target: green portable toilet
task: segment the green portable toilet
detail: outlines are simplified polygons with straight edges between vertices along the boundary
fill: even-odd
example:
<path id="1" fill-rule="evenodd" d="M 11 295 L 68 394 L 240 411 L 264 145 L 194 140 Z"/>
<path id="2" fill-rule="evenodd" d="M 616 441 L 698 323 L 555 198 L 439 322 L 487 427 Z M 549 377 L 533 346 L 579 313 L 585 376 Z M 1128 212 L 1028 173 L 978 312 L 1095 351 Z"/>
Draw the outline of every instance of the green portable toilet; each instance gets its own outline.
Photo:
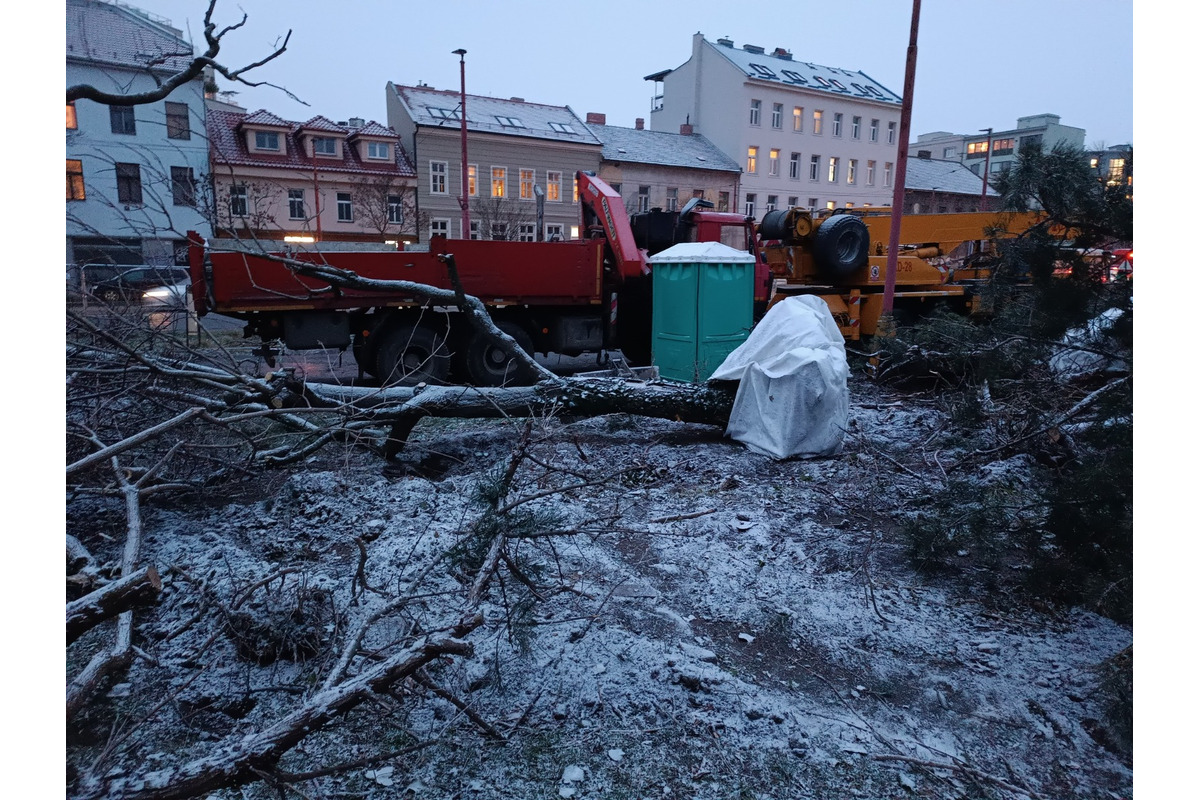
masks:
<path id="1" fill-rule="evenodd" d="M 718 242 L 678 244 L 650 258 L 653 290 L 652 317 L 652 360 L 664 378 L 697 383 L 706 380 L 733 350 L 746 339 L 753 324 L 754 256 Z"/>

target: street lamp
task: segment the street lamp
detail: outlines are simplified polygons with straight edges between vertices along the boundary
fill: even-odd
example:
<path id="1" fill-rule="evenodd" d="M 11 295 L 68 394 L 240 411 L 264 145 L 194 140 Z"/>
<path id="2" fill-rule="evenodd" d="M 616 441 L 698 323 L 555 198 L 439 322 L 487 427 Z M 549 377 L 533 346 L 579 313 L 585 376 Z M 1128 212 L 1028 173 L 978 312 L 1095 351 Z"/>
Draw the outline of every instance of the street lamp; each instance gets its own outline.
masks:
<path id="1" fill-rule="evenodd" d="M 470 239 L 470 223 L 468 185 L 467 124 L 465 84 L 465 49 L 459 48 L 452 53 L 460 56 L 460 113 L 462 189 L 460 199 L 462 234 L 462 238 Z"/>

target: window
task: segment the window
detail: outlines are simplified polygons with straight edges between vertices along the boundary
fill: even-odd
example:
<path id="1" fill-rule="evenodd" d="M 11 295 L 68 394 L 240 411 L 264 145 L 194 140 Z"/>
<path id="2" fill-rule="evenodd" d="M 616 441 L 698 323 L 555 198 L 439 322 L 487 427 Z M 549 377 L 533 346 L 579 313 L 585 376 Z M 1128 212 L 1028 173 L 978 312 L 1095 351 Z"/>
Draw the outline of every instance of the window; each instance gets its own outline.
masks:
<path id="1" fill-rule="evenodd" d="M 704 198 L 704 189 L 695 189 L 692 194 L 693 198 L 702 199 Z"/>
<path id="2" fill-rule="evenodd" d="M 136 204 L 142 204 L 142 188 L 140 176 L 140 168 L 139 164 L 117 163 L 115 167 L 117 186 L 117 198 L 119 203 Z"/>
<path id="3" fill-rule="evenodd" d="M 66 129 L 77 129 L 77 119 L 75 106 L 73 102 L 68 102 L 66 105 Z"/>
<path id="4" fill-rule="evenodd" d="M 778 195 L 768 195 L 765 210 L 768 212 L 776 210 L 778 203 Z"/>
<path id="5" fill-rule="evenodd" d="M 812 197 L 814 198 L 808 198 L 808 202 L 807 205 L 810 211 L 815 211 L 818 204 L 818 198 Z"/>
<path id="6" fill-rule="evenodd" d="M 828 169 L 827 178 L 829 183 L 838 183 L 838 172 L 840 160 L 838 157 L 830 157 L 828 163 Z"/>
<path id="7" fill-rule="evenodd" d="M 352 201 L 350 193 L 342 192 L 336 193 L 337 211 L 337 218 L 339 222 L 353 222 L 353 212 Z"/>
<path id="8" fill-rule="evenodd" d="M 535 224 L 529 223 L 523 223 L 518 225 L 518 241 L 523 242 L 532 242 L 536 241 L 536 228 Z"/>
<path id="9" fill-rule="evenodd" d="M 718 193 L 718 199 L 717 210 L 720 212 L 729 212 L 729 207 L 730 193 L 727 191 L 722 191 Z"/>
<path id="10" fill-rule="evenodd" d="M 822 135 L 823 111 L 815 110 L 813 113 L 813 133 L 816 135 Z"/>
<path id="11" fill-rule="evenodd" d="M 757 171 L 757 166 L 758 146 L 749 146 L 748 149 L 746 173 L 755 174 Z"/>
<path id="12" fill-rule="evenodd" d="M 277 132 L 255 131 L 255 148 L 259 150 L 279 150 L 279 135 Z"/>
<path id="13" fill-rule="evenodd" d="M 620 196 L 622 189 L 622 184 L 619 182 L 610 183 L 610 187 Z"/>
<path id="14" fill-rule="evenodd" d="M 131 106 L 110 106 L 110 120 L 112 133 L 126 135 L 136 135 L 136 124 L 134 114 L 134 108 Z"/>
<path id="15" fill-rule="evenodd" d="M 1099 164 L 1099 158 L 1094 157 L 1090 159 L 1090 168 L 1097 169 Z"/>
<path id="16" fill-rule="evenodd" d="M 389 224 L 403 224 L 404 218 L 403 197 L 400 195 L 387 195 L 387 219 Z"/>
<path id="17" fill-rule="evenodd" d="M 666 189 L 666 198 L 667 196 L 666 207 L 666 211 L 676 211 L 678 208 L 678 188 L 670 187 Z"/>
<path id="18" fill-rule="evenodd" d="M 502 241 L 507 240 L 508 227 L 507 223 L 498 222 L 491 225 L 491 239 L 497 241 Z"/>
<path id="19" fill-rule="evenodd" d="M 968 143 L 966 159 L 982 158 L 986 155 L 988 148 L 988 144 L 986 140 L 984 141 Z"/>
<path id="20" fill-rule="evenodd" d="M 545 227 L 545 236 L 547 241 L 562 241 L 564 238 L 564 229 L 562 224 L 547 224 Z"/>
<path id="21" fill-rule="evenodd" d="M 1015 141 L 1013 138 L 993 139 L 992 146 L 992 153 L 996 156 L 1012 154 L 1015 148 Z"/>
<path id="22" fill-rule="evenodd" d="M 230 213 L 232 217 L 245 217 L 248 213 L 248 188 L 244 185 L 235 185 L 230 187 Z"/>
<path id="23" fill-rule="evenodd" d="M 875 174 L 876 162 L 873 160 L 868 160 L 866 168 L 866 184 L 869 186 L 875 186 Z"/>
<path id="24" fill-rule="evenodd" d="M 390 148 L 387 143 L 377 142 L 367 142 L 367 155 L 369 159 L 379 159 L 386 160 L 390 158 Z"/>
<path id="25" fill-rule="evenodd" d="M 860 139 L 861 120 L 863 119 L 859 116 L 852 117 L 851 138 L 856 140 Z"/>
<path id="26" fill-rule="evenodd" d="M 425 106 L 430 115 L 436 119 L 456 121 L 462 121 L 458 109 L 449 109 L 427 106 Z"/>
<path id="27" fill-rule="evenodd" d="M 831 200 L 827 201 L 825 206 L 827 210 L 831 210 L 835 208 L 835 202 Z"/>
<path id="28" fill-rule="evenodd" d="M 650 200 L 650 187 L 646 185 L 640 185 L 638 192 L 638 210 L 644 212 L 649 210 Z"/>
<path id="29" fill-rule="evenodd" d="M 528 169 L 519 169 L 519 197 L 523 200 L 530 200 L 534 199 L 534 183 L 535 175 L 534 170 Z"/>
<path id="30" fill-rule="evenodd" d="M 789 177 L 792 179 L 800 179 L 800 170 L 801 154 L 794 151 L 791 155 L 789 165 Z"/>
<path id="31" fill-rule="evenodd" d="M 469 196 L 477 196 L 477 165 L 471 164 L 468 167 L 468 192 Z"/>
<path id="32" fill-rule="evenodd" d="M 889 122 L 887 128 L 887 144 L 895 144 L 896 140 L 896 122 Z"/>
<path id="33" fill-rule="evenodd" d="M 870 129 L 869 140 L 874 143 L 878 141 L 879 125 L 879 119 L 872 119 L 870 125 Z"/>
<path id="34" fill-rule="evenodd" d="M 755 216 L 755 210 L 756 194 L 750 193 L 745 196 L 744 215 L 750 217 Z"/>
<path id="35" fill-rule="evenodd" d="M 843 113 L 835 113 L 833 119 L 833 124 L 832 135 L 839 138 L 842 134 L 842 127 Z"/>
<path id="36" fill-rule="evenodd" d="M 449 237 L 449 220 L 445 219 L 434 219 L 430 221 L 430 237 L 438 236 Z"/>
<path id="37" fill-rule="evenodd" d="M 561 184 L 562 176 L 560 171 L 547 171 L 546 186 L 546 199 L 550 202 L 561 202 Z"/>
<path id="38" fill-rule="evenodd" d="M 803 107 L 793 107 L 793 128 L 794 132 L 803 132 Z"/>
<path id="39" fill-rule="evenodd" d="M 502 198 L 506 197 L 507 172 L 507 167 L 493 167 L 491 171 L 492 178 L 491 181 L 491 196 L 495 198 Z"/>
<path id="40" fill-rule="evenodd" d="M 1124 178 L 1126 160 L 1123 158 L 1110 158 L 1108 165 L 1108 177 L 1110 181 L 1119 182 Z"/>
<path id="41" fill-rule="evenodd" d="M 770 153 L 769 164 L 769 175 L 773 177 L 778 177 L 779 173 L 779 157 L 780 153 L 779 149 L 772 149 L 768 152 Z"/>
<path id="42" fill-rule="evenodd" d="M 795 208 L 798 204 L 798 196 L 788 196 L 788 208 Z"/>
<path id="43" fill-rule="evenodd" d="M 780 103 L 773 104 L 771 126 L 775 129 L 782 129 L 782 121 L 783 105 Z"/>
<path id="44" fill-rule="evenodd" d="M 578 204 L 579 200 L 579 191 L 578 178 L 574 176 L 573 181 L 573 202 Z M 573 231 L 572 238 L 577 238 L 575 233 Z"/>
<path id="45" fill-rule="evenodd" d="M 172 166 L 170 169 L 173 204 L 179 206 L 195 206 L 195 180 L 193 168 L 188 167 Z"/>
<path id="46" fill-rule="evenodd" d="M 952 159 L 957 157 L 957 148 L 953 146 L 943 148 L 943 159 Z"/>
<path id="47" fill-rule="evenodd" d="M 847 185 L 854 185 L 856 182 L 857 165 L 858 161 L 855 159 L 849 159 L 847 167 Z"/>
<path id="48" fill-rule="evenodd" d="M 819 179 L 820 157 L 819 155 L 813 155 L 810 157 L 809 174 L 809 179 L 815 181 Z"/>
<path id="49" fill-rule="evenodd" d="M 470 234 L 469 238 L 472 240 L 479 240 L 480 236 L 479 221 L 471 221 L 470 224 Z"/>
<path id="50" fill-rule="evenodd" d="M 313 151 L 315 155 L 332 156 L 336 156 L 337 152 L 336 141 L 333 137 L 313 137 Z"/>
<path id="51" fill-rule="evenodd" d="M 884 187 L 892 187 L 892 176 L 893 162 L 885 162 L 883 180 Z"/>
<path id="52" fill-rule="evenodd" d="M 1020 146 L 1021 150 L 1025 150 L 1028 147 L 1040 149 L 1042 145 L 1042 134 L 1033 134 L 1035 135 L 1023 136 L 1020 140 Z"/>
<path id="53" fill-rule="evenodd" d="M 289 219 L 296 220 L 302 220 L 305 218 L 304 199 L 304 189 L 289 189 L 287 193 L 288 197 L 288 201 Z"/>
<path id="54" fill-rule="evenodd" d="M 513 117 L 496 115 L 495 118 L 501 127 L 521 128 L 525 127 L 521 121 L 517 118 Z"/>
<path id="55" fill-rule="evenodd" d="M 447 193 L 447 175 L 448 169 L 447 162 L 443 161 L 430 161 L 430 193 L 442 195 Z"/>
<path id="56" fill-rule="evenodd" d="M 167 136 L 171 139 L 190 140 L 189 108 L 185 103 L 165 102 Z"/>
<path id="57" fill-rule="evenodd" d="M 86 199 L 83 175 L 82 161 L 78 160 L 66 159 L 66 200 L 82 200 Z"/>
<path id="58" fill-rule="evenodd" d="M 551 129 L 557 132 L 575 135 L 576 133 L 571 125 L 558 122 L 548 122 Z"/>
<path id="59" fill-rule="evenodd" d="M 750 125 L 755 126 L 760 125 L 761 111 L 761 100 L 752 99 L 750 105 Z"/>

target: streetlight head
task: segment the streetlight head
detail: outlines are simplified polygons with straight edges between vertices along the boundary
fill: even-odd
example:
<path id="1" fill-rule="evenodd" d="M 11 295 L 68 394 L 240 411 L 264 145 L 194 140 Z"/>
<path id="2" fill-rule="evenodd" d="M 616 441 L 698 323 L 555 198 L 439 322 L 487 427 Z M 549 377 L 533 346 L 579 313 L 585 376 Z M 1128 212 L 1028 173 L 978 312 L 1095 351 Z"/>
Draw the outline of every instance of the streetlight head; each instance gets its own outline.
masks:
<path id="1" fill-rule="evenodd" d="M 465 55 L 468 52 L 464 49 L 460 48 L 453 51 L 451 52 L 454 54 L 460 55 L 460 57 Z"/>

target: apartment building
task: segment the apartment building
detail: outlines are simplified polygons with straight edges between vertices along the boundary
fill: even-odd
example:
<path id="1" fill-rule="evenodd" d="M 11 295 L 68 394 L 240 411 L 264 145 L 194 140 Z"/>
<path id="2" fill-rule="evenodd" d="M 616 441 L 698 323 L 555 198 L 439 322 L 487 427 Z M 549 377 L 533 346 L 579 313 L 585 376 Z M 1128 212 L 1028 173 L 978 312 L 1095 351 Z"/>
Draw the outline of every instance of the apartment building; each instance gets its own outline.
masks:
<path id="1" fill-rule="evenodd" d="M 421 219 L 421 241 L 438 234 L 453 238 L 480 238 L 529 241 L 577 237 L 580 221 L 575 173 L 580 170 L 596 171 L 600 168 L 602 144 L 570 107 L 528 102 L 518 97 L 503 99 L 473 95 L 466 95 L 467 149 L 466 188 L 471 230 L 462 230 L 463 165 L 461 130 L 463 101 L 459 92 L 388 83 L 386 89 L 387 119 L 413 157 L 418 178 L 417 202 Z M 539 192 L 543 211 L 539 227 Z"/>
<path id="2" fill-rule="evenodd" d="M 700 32 L 693 36 L 692 56 L 683 65 L 646 76 L 656 87 L 650 127 L 657 131 L 674 131 L 687 124 L 741 165 L 739 208 L 759 220 L 769 210 L 796 205 L 817 208 L 890 206 L 897 155 L 901 97 L 863 73 L 797 60 L 789 50 L 745 44 L 739 48 L 727 37 L 711 43 Z"/>
<path id="3" fill-rule="evenodd" d="M 990 180 L 1011 168 L 1016 161 L 1021 148 L 1036 145 L 1048 151 L 1060 144 L 1083 149 L 1086 130 L 1077 127 L 1062 125 L 1060 116 L 1055 114 L 1039 114 L 1018 118 L 1016 128 L 990 131 L 984 129 L 968 134 L 959 134 L 943 131 L 920 134 L 915 143 L 910 144 L 910 156 L 957 161 L 966 165 L 973 172 L 981 177 L 986 163 Z"/>
<path id="4" fill-rule="evenodd" d="M 678 133 L 646 130 L 643 119 L 637 119 L 634 128 L 606 125 L 606 114 L 588 112 L 586 116 L 587 126 L 603 145 L 599 176 L 621 194 L 628 211 L 635 212 L 658 208 L 669 211 L 680 210 L 690 199 L 699 198 L 711 202 L 714 208 L 721 211 L 735 210 L 741 167 L 688 125 L 683 125 Z"/>
<path id="5" fill-rule="evenodd" d="M 87 263 L 172 265 L 186 262 L 186 230 L 210 232 L 207 220 L 197 207 L 197 187 L 203 184 L 208 171 L 208 150 L 204 135 L 204 81 L 199 77 L 175 89 L 165 100 L 134 106 L 107 106 L 87 99 L 66 104 L 66 262 L 72 270 Z M 106 91 L 136 94 L 156 89 L 160 80 L 188 66 L 194 48 L 169 21 L 127 5 L 92 0 L 66 0 L 66 86 L 86 84 Z"/>

